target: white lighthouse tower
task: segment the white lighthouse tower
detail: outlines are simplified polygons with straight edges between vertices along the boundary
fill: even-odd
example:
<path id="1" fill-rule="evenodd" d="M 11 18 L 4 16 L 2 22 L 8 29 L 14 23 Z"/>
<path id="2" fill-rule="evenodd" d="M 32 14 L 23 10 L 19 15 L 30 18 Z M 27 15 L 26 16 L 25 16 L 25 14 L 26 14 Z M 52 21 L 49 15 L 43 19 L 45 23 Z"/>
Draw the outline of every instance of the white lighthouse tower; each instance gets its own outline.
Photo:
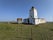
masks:
<path id="1" fill-rule="evenodd" d="M 29 15 L 29 23 L 34 24 L 39 24 L 38 21 L 37 9 L 36 10 L 33 6 L 30 10 Z"/>
<path id="2" fill-rule="evenodd" d="M 37 12 L 37 8 L 36 10 L 34 7 L 32 7 L 29 12 L 29 18 L 38 18 Z"/>

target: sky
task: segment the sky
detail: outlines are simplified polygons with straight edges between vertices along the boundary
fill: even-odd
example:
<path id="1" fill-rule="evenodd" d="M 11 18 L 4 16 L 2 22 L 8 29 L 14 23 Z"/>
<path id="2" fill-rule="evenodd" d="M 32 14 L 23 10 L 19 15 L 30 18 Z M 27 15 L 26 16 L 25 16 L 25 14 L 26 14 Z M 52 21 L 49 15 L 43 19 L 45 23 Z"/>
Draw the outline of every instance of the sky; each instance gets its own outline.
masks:
<path id="1" fill-rule="evenodd" d="M 0 0 L 0 21 L 16 21 L 17 18 L 24 18 L 22 19 L 30 17 L 29 16 L 29 11 L 33 5 L 37 10 L 38 12 L 38 17 L 41 18 L 45 18 L 47 22 L 48 21 L 53 21 L 53 0 Z"/>

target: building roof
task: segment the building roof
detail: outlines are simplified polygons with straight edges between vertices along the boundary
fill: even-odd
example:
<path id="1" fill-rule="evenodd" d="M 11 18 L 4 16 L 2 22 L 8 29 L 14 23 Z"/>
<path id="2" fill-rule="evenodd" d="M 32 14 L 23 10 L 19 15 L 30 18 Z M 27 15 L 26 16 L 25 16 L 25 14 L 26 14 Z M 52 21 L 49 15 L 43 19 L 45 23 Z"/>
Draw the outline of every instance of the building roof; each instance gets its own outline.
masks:
<path id="1" fill-rule="evenodd" d="M 17 18 L 17 20 L 22 20 L 22 18 Z"/>

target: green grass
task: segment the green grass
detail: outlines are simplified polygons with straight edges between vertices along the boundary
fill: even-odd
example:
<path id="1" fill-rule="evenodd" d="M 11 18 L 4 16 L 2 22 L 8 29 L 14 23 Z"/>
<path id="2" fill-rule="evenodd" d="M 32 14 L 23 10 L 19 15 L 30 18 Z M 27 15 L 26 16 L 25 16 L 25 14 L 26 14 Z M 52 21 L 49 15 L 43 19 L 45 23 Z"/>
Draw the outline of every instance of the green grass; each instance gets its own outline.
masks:
<path id="1" fill-rule="evenodd" d="M 32 25 L 20 24 L 12 24 L 4 23 L 0 23 L 0 40 L 53 40 L 53 23 L 48 23 L 36 25 Z"/>

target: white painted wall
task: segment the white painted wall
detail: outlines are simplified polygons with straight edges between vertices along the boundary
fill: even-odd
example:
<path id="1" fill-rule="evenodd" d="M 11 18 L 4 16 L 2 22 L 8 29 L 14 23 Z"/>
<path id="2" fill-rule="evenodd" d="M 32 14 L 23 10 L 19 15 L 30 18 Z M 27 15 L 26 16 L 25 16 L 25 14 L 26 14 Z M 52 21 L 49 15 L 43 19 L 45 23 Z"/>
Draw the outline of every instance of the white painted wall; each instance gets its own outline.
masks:
<path id="1" fill-rule="evenodd" d="M 46 20 L 44 19 L 39 19 L 39 24 L 42 23 L 46 23 Z"/>
<path id="2" fill-rule="evenodd" d="M 38 18 L 37 11 L 34 7 L 34 18 Z"/>
<path id="3" fill-rule="evenodd" d="M 39 21 L 36 17 L 35 22 L 36 25 L 39 24 Z"/>
<path id="4" fill-rule="evenodd" d="M 22 23 L 22 20 L 17 20 L 17 23 Z"/>

